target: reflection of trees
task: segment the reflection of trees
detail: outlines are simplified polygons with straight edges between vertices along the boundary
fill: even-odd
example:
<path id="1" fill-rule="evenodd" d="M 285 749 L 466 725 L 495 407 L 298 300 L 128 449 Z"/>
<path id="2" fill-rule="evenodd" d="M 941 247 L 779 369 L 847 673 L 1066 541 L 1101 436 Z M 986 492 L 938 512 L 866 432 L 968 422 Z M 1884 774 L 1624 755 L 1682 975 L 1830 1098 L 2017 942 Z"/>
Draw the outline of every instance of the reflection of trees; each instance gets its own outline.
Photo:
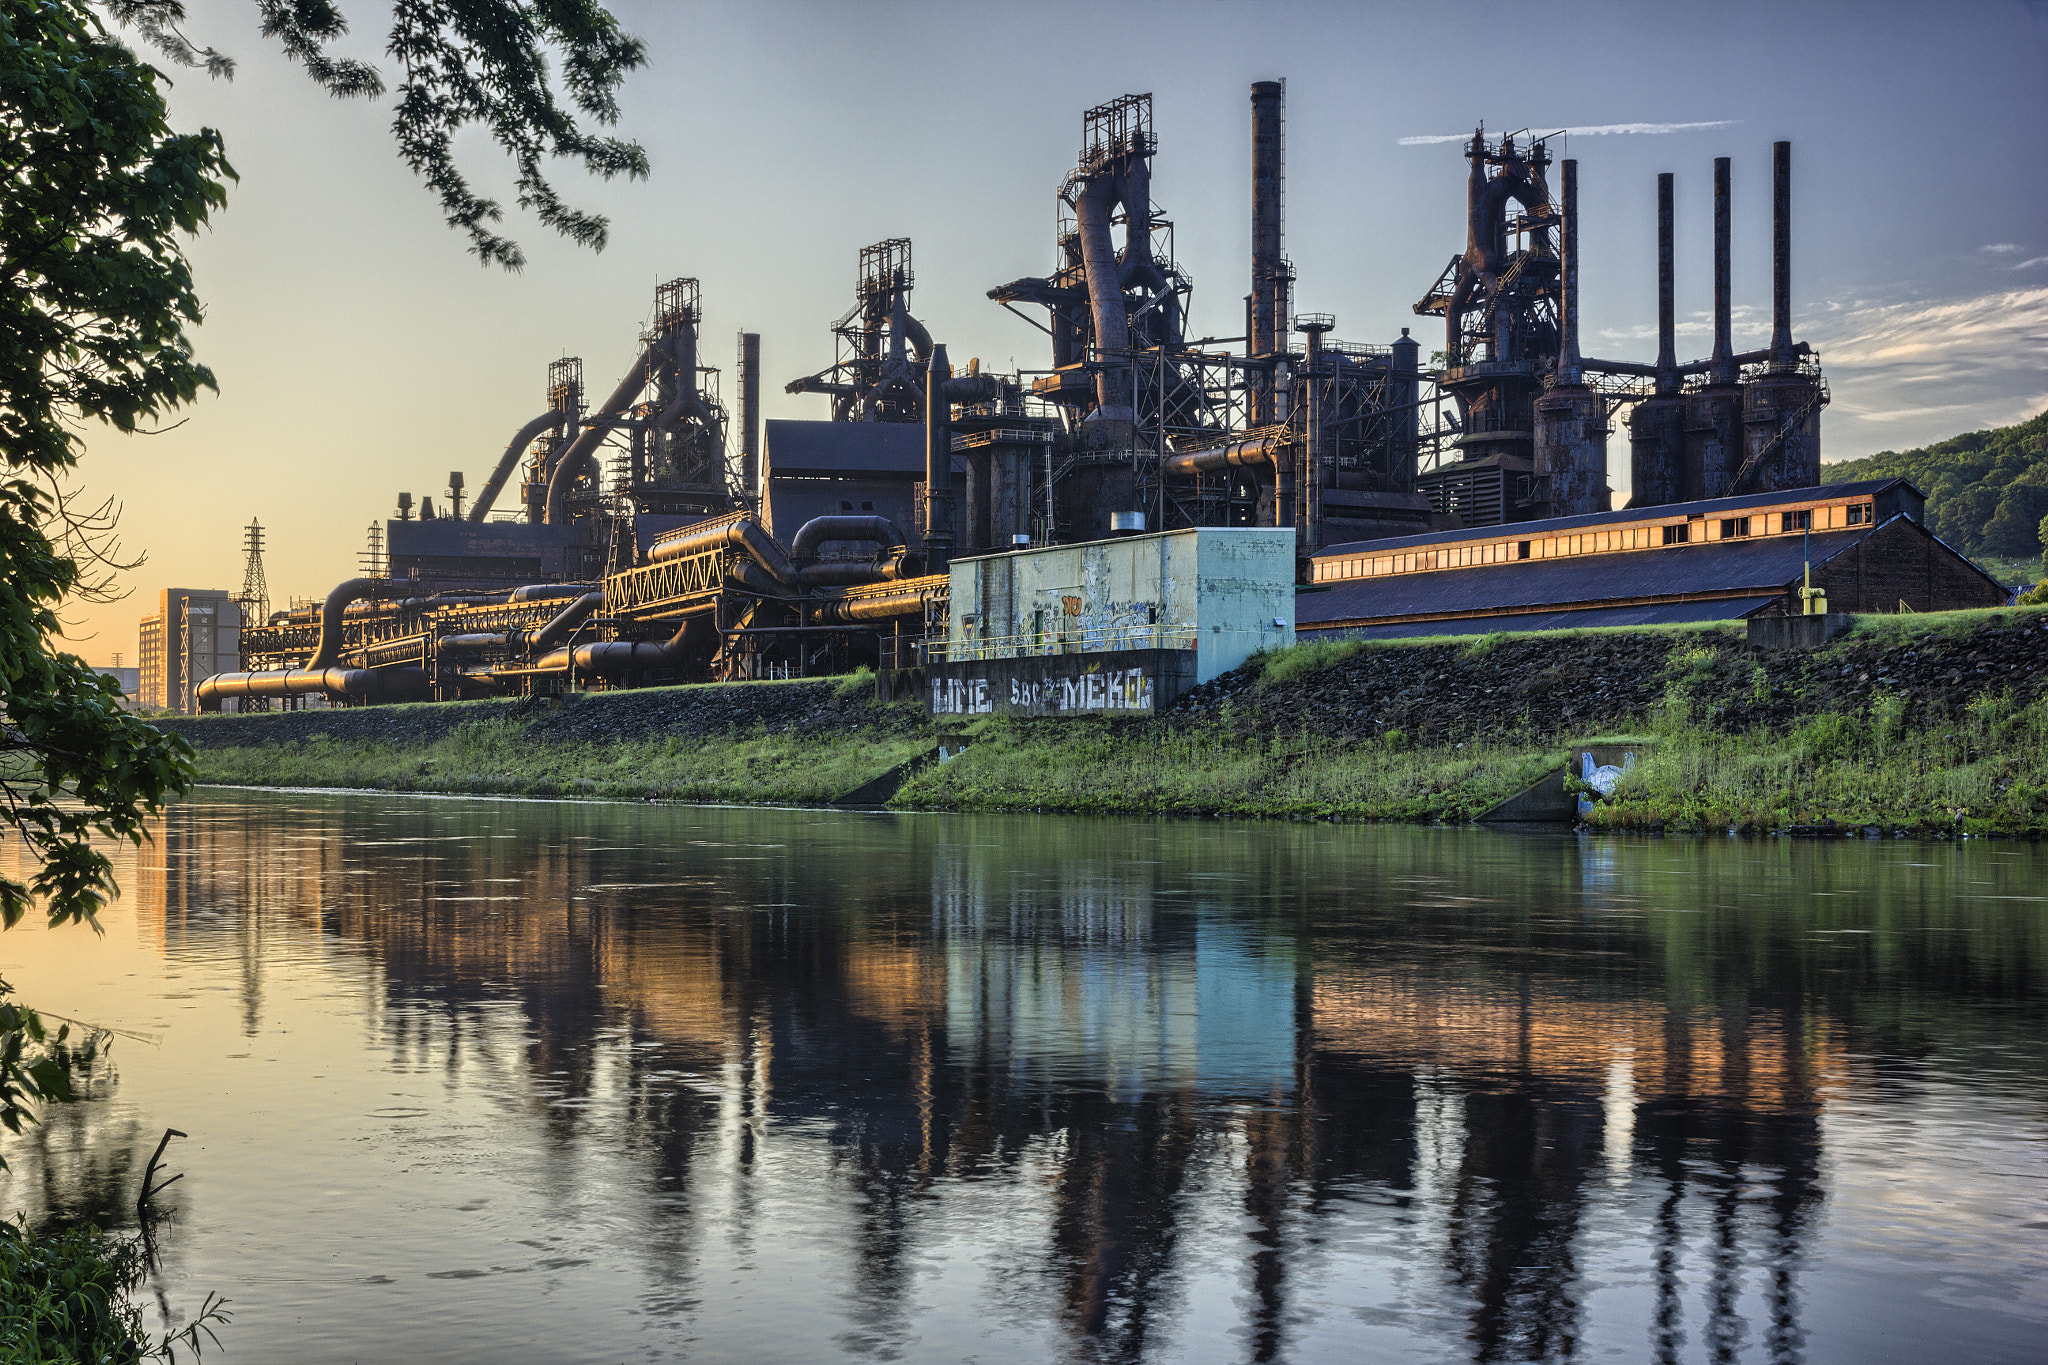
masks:
<path id="1" fill-rule="evenodd" d="M 175 811 L 142 893 L 160 906 L 165 951 L 201 943 L 240 952 L 248 1028 L 259 1018 L 266 953 L 366 951 L 377 969 L 373 1035 L 398 1065 L 499 1078 L 509 1109 L 545 1130 L 567 1191 L 591 1142 L 623 1144 L 650 1199 L 638 1230 L 656 1312 L 689 1312 L 700 1205 L 715 1192 L 745 1225 L 763 1198 L 763 1145 L 811 1146 L 845 1195 L 846 1348 L 886 1356 L 907 1341 L 929 1215 L 960 1185 L 1046 1170 L 1036 1249 L 1006 1290 L 1019 1306 L 1040 1290 L 1081 1356 L 1135 1362 L 1156 1350 L 1186 1273 L 1189 1200 L 1227 1197 L 1240 1212 L 1247 1354 L 1285 1359 L 1291 1295 L 1311 1246 L 1361 1187 L 1435 1206 L 1444 1234 L 1429 1250 L 1476 1360 L 1570 1358 L 1584 1329 L 1579 1257 L 1594 1201 L 1628 1201 L 1656 1299 L 1645 1333 L 1658 1359 L 1676 1359 L 1690 1329 L 1717 1359 L 1757 1332 L 1771 1360 L 1798 1356 L 1797 1268 L 1821 1198 L 1818 1078 L 1875 1037 L 1909 1052 L 1942 1032 L 1984 1027 L 1979 997 L 2032 1000 L 2047 930 L 2001 908 L 1963 910 L 1947 868 L 1909 874 L 1828 848 L 1566 841 L 1457 835 L 1046 820 L 845 818 L 792 813 L 260 799 Z M 1813 891 L 1853 888 L 1896 936 L 1829 941 L 1833 903 L 1758 897 L 1759 878 Z M 1760 1264 L 1767 1323 L 1742 1321 L 1738 1276 Z M 1424 1140 L 1450 1165 L 1440 1183 L 1419 1168 Z"/>

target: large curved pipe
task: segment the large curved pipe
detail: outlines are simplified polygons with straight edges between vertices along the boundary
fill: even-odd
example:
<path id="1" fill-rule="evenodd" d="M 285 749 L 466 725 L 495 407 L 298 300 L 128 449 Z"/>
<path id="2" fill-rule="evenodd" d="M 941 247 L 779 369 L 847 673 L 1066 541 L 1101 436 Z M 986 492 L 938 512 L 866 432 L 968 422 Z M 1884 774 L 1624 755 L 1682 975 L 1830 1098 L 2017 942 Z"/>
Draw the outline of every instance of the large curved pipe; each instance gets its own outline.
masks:
<path id="1" fill-rule="evenodd" d="M 331 590 L 321 606 L 319 632 L 314 656 L 305 667 L 305 671 L 321 671 L 331 668 L 338 660 L 342 643 L 342 628 L 344 616 L 350 605 L 364 598 L 378 595 L 387 586 L 384 580 L 360 578 L 343 581 Z"/>
<path id="2" fill-rule="evenodd" d="M 767 573 L 782 591 L 799 592 L 811 587 L 872 582 L 913 575 L 922 563 L 906 550 L 901 532 L 887 518 L 856 516 L 817 517 L 798 530 L 797 537 L 807 554 L 818 544 L 832 539 L 869 540 L 883 543 L 883 551 L 874 562 L 814 564 L 801 568 L 750 514 L 740 513 L 671 531 L 656 540 L 646 555 L 650 564 L 726 548 L 736 549 Z M 833 522 L 856 524 L 835 534 L 827 527 L 813 531 L 811 527 Z"/>
<path id="3" fill-rule="evenodd" d="M 592 416 L 590 423 L 552 465 L 546 489 L 543 520 L 550 525 L 561 522 L 567 492 L 620 414 L 630 407 L 646 385 L 649 371 L 656 359 L 660 341 L 650 344 L 612 393 Z"/>
<path id="4" fill-rule="evenodd" d="M 1093 317 L 1096 343 L 1103 369 L 1097 376 L 1097 420 L 1132 422 L 1135 416 L 1131 405 L 1128 363 L 1129 335 L 1125 301 L 1110 231 L 1110 213 L 1118 197 L 1116 177 L 1105 173 L 1089 177 L 1074 203 L 1086 280 Z"/>
<path id="5" fill-rule="evenodd" d="M 686 618 L 669 641 L 659 642 L 600 641 L 555 650 L 538 660 L 533 668 L 544 671 L 565 671 L 572 662 L 579 671 L 612 678 L 635 670 L 672 667 L 715 644 L 718 635 L 709 609 Z"/>
<path id="6" fill-rule="evenodd" d="M 466 520 L 479 524 L 485 520 L 502 488 L 530 444 L 545 431 L 562 426 L 567 420 L 567 413 L 551 410 L 533 419 L 520 429 L 506 449 L 473 503 Z"/>
<path id="7" fill-rule="evenodd" d="M 812 518 L 799 528 L 790 542 L 789 555 L 797 564 L 816 558 L 818 546 L 829 541 L 860 541 L 877 543 L 885 547 L 905 546 L 909 541 L 888 518 L 877 515 L 830 515 Z"/>

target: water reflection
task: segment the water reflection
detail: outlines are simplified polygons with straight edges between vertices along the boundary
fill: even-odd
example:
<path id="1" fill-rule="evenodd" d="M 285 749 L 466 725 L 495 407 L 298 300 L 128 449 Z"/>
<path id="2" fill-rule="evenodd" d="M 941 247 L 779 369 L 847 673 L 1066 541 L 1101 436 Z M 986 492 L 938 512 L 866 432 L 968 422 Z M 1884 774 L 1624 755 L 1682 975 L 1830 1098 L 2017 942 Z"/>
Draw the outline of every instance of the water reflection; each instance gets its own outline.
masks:
<path id="1" fill-rule="evenodd" d="M 633 1310 L 715 1356 L 743 1356 L 769 1339 L 878 1359 L 957 1356 L 1025 1343 L 1077 1360 L 1298 1359 L 1371 1348 L 1490 1361 L 1571 1359 L 1604 1348 L 1661 1360 L 1804 1360 L 1821 1341 L 1805 1304 L 1822 1237 L 1859 1232 L 1860 1206 L 1830 1182 L 1829 1107 L 1843 1093 L 1908 1110 L 1973 1047 L 2007 1049 L 2000 1086 L 2039 1116 L 2043 859 L 2033 850 L 1514 838 L 1459 832 L 251 796 L 181 806 L 132 871 L 132 900 L 148 945 L 171 960 L 205 961 L 235 992 L 243 1035 L 261 1035 L 279 976 L 345 983 L 357 1064 L 474 1099 L 486 1121 L 407 1158 L 451 1173 L 483 1148 L 530 1148 L 523 1222 L 534 1268 L 564 1276 L 608 1256 L 634 1281 Z M 128 1146 L 73 1130 L 76 1157 L 41 1149 L 26 1163 L 51 1208 L 111 1207 Z M 2020 1349 L 2041 1321 L 2038 1302 L 2010 1295 L 1965 1330 L 1987 1359 Z M 1865 1297 L 1922 1292 L 1875 1261 L 1861 1269 Z M 736 1275 L 803 1285 L 729 1302 Z M 462 1268 L 440 1272 L 448 1295 L 480 1292 Z M 396 1105 L 371 1116 L 398 1124 L 430 1112 Z M 1911 1313 L 1952 1341 L 1931 1300 Z M 1925 1255 L 1967 1275 L 1936 1237 Z M 545 1230 L 602 1226 L 579 1242 Z"/>

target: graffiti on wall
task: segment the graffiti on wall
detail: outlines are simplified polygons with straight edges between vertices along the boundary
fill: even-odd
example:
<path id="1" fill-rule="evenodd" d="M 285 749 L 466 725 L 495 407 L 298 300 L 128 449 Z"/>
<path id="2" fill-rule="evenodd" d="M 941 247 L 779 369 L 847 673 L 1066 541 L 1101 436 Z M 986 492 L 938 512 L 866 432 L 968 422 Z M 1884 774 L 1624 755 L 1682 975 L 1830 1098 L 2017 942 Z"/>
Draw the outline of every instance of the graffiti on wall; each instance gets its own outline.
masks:
<path id="1" fill-rule="evenodd" d="M 932 715 L 1068 715 L 1095 712 L 1151 712 L 1155 708 L 1158 689 L 1153 671 L 1143 666 L 1115 668 L 1081 664 L 1078 660 L 1065 669 L 1042 676 L 1024 676 L 1016 668 L 991 667 L 956 676 L 934 676 L 928 680 L 929 706 Z"/>

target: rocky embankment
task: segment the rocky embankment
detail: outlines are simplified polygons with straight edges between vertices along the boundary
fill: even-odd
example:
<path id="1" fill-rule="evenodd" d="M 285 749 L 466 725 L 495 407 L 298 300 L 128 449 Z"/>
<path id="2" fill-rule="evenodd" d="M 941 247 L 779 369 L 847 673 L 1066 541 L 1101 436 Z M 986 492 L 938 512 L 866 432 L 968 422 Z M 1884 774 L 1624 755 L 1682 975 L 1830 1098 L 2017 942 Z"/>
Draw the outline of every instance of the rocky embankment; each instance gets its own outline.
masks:
<path id="1" fill-rule="evenodd" d="M 1960 712 L 1979 696 L 2007 694 L 2023 705 L 2048 690 L 2048 612 L 2013 612 L 1967 627 L 1856 633 L 1813 651 L 1761 651 L 1736 632 L 1658 631 L 1482 637 L 1458 642 L 1369 644 L 1321 668 L 1271 680 L 1257 661 L 1186 694 L 1166 713 L 1166 724 L 1218 724 L 1246 734 L 1319 733 L 1339 742 L 1371 740 L 1398 729 L 1411 742 L 1579 737 L 1643 722 L 1673 699 L 1683 699 L 1696 721 L 1725 732 L 1784 730 L 1819 713 L 1863 713 L 1880 693 L 1899 696 L 1910 724 Z"/>

